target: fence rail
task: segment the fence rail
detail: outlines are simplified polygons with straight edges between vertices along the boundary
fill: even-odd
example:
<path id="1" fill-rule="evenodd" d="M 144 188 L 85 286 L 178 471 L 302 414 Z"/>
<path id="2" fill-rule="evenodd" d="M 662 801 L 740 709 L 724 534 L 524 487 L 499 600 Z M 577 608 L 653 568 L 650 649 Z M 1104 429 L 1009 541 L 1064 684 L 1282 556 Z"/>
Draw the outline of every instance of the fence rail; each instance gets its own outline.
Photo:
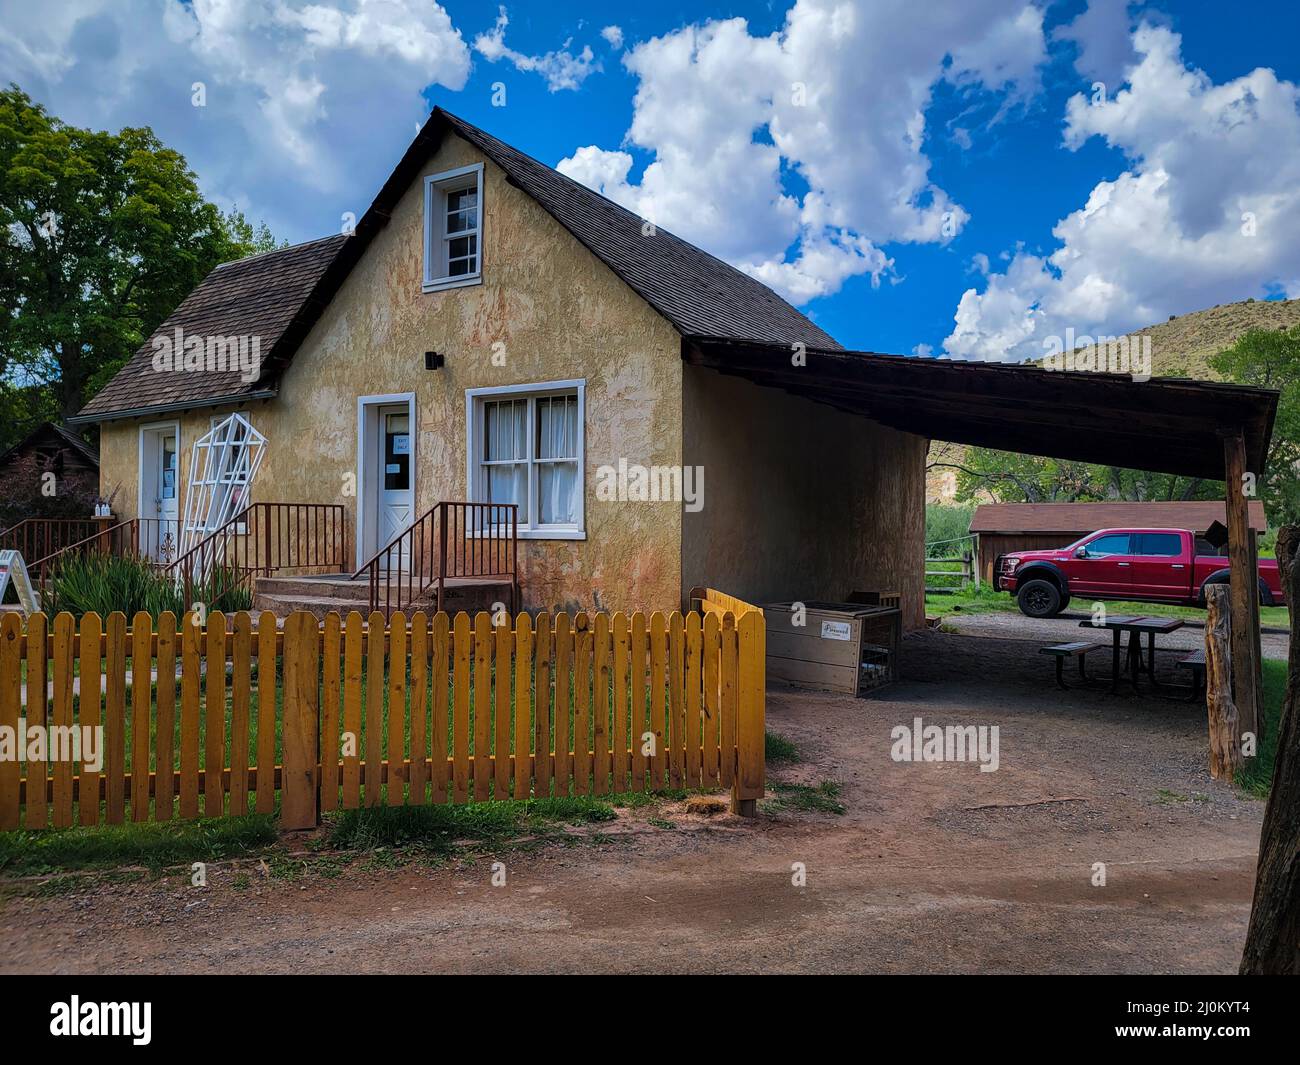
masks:
<path id="1" fill-rule="evenodd" d="M 662 786 L 731 788 L 735 809 L 750 814 L 764 787 L 764 631 L 762 614 L 752 609 L 737 619 L 734 613 L 519 615 L 512 624 L 493 626 L 489 614 L 347 615 L 291 614 L 280 632 L 273 615 L 209 613 L 205 627 L 192 615 L 159 618 L 85 615 L 78 627 L 70 614 L 30 616 L 26 633 L 13 613 L 0 618 L 0 727 L 12 727 L 21 759 L 0 760 L 0 830 L 274 812 L 278 799 L 282 828 L 311 828 L 322 810 L 654 789 Z M 32 746 L 33 727 L 45 730 L 46 746 Z M 74 734 L 88 742 L 79 751 L 67 749 Z"/>
<path id="2" fill-rule="evenodd" d="M 27 518 L 0 533 L 0 549 L 16 549 L 29 564 L 57 552 L 70 545 L 84 540 L 109 524 L 110 520 L 90 518 Z"/>

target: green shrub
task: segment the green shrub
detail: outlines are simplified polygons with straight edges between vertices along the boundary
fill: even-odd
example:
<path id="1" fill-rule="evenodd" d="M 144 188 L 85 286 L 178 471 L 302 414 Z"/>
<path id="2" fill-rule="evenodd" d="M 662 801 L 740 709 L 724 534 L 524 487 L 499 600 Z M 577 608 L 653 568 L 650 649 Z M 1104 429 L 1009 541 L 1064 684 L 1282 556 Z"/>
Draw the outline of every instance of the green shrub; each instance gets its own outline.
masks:
<path id="1" fill-rule="evenodd" d="M 219 566 L 204 580 L 186 588 L 178 585 L 173 576 L 163 573 L 145 558 L 89 553 L 69 557 L 60 564 L 51 579 L 44 605 L 49 616 L 66 611 L 79 617 L 92 611 L 104 617 L 115 611 L 121 611 L 129 618 L 141 610 L 155 618 L 169 610 L 179 618 L 195 603 L 203 603 L 208 611 L 234 612 L 252 609 L 251 590 L 238 580 L 233 570 Z"/>
<path id="2" fill-rule="evenodd" d="M 951 542 L 967 535 L 974 507 L 967 505 L 950 506 L 930 504 L 925 507 L 925 536 L 928 557 L 956 557 L 966 550 L 973 550 L 973 541 Z"/>

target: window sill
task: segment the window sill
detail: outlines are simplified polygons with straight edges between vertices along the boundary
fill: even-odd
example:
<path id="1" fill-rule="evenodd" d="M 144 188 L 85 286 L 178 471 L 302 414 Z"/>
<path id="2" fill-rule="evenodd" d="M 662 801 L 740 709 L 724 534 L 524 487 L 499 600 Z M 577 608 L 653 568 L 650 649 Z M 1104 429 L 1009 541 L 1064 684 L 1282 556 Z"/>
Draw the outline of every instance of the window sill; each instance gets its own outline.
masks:
<path id="1" fill-rule="evenodd" d="M 429 293 L 480 284 L 482 280 L 482 272 L 462 277 L 427 280 L 422 283 L 422 293 Z"/>
<path id="2" fill-rule="evenodd" d="M 585 529 L 526 529 L 520 528 L 517 533 L 517 539 L 522 540 L 535 540 L 574 541 L 587 539 Z M 469 532 L 466 536 L 470 539 L 487 538 L 494 534 Z M 504 530 L 494 535 L 500 536 L 508 535 Z"/>

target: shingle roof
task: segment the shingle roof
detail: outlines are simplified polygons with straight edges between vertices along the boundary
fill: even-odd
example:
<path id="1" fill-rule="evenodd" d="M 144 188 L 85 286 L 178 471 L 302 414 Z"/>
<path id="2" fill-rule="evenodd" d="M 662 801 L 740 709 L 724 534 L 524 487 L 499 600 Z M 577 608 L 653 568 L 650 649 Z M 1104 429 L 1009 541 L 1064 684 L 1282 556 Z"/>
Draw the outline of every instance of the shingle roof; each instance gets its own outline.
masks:
<path id="1" fill-rule="evenodd" d="M 224 264 L 208 275 L 102 390 L 71 420 L 85 422 L 273 396 L 277 377 L 329 301 L 447 132 L 464 137 L 504 172 L 508 181 L 531 197 L 684 336 L 702 335 L 839 350 L 839 343 L 760 282 L 660 228 L 651 235 L 643 235 L 644 220 L 597 193 L 440 108 L 436 108 L 349 237 L 334 236 Z M 172 335 L 178 326 L 190 335 L 259 336 L 264 369 L 259 382 L 244 382 L 238 372 L 155 372 L 153 337 Z"/>
<path id="2" fill-rule="evenodd" d="M 265 373 L 256 381 L 244 381 L 239 368 L 210 371 L 155 370 L 153 337 L 174 338 L 177 328 L 187 337 L 250 337 L 258 337 L 262 364 L 272 366 L 291 355 L 289 348 L 302 338 L 292 324 L 307 312 L 311 295 L 347 237 L 338 235 L 226 263 L 212 270 L 98 394 L 78 413 L 76 421 L 209 404 L 266 394 L 271 389 Z"/>
<path id="3" fill-rule="evenodd" d="M 1019 503 L 985 504 L 977 506 L 971 520 L 969 531 L 973 533 L 1085 533 L 1108 528 L 1171 528 L 1203 533 L 1215 522 L 1225 523 L 1225 504 L 1221 501 L 1119 501 L 1060 503 Z M 1248 503 L 1249 521 L 1259 533 L 1267 530 L 1263 502 L 1254 499 Z"/>

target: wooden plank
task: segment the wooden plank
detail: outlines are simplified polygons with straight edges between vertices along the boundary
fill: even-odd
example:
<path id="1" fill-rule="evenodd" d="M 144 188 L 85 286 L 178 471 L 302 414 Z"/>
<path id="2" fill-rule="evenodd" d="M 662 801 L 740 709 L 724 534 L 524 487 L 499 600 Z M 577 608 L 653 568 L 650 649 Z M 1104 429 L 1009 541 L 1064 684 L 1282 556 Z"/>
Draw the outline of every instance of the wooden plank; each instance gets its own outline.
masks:
<path id="1" fill-rule="evenodd" d="M 645 735 L 648 731 L 647 678 L 647 636 L 646 617 L 641 610 L 632 615 L 630 627 L 629 671 L 630 677 L 630 702 L 631 790 L 644 790 L 646 786 L 646 774 Z"/>
<path id="2" fill-rule="evenodd" d="M 80 630 L 83 640 L 80 661 L 80 671 L 77 684 L 78 724 L 83 741 L 88 729 L 99 729 L 102 725 L 102 710 L 100 637 L 102 627 L 99 614 L 91 612 L 82 616 Z M 79 823 L 84 826 L 98 823 L 100 775 L 98 771 L 88 771 L 83 761 L 78 766 L 79 782 L 82 794 L 91 797 L 89 801 L 78 800 Z"/>
<path id="3" fill-rule="evenodd" d="M 700 614 L 692 611 L 685 619 L 685 647 L 684 752 L 686 785 L 691 788 L 699 788 L 702 774 L 701 759 L 703 715 L 702 694 L 702 635 Z"/>
<path id="4" fill-rule="evenodd" d="M 1232 686 L 1230 642 L 1230 590 L 1222 585 L 1210 585 L 1206 590 L 1205 655 L 1205 675 L 1209 741 L 1209 761 L 1211 776 L 1232 783 L 1242 766 L 1243 759 L 1240 741 L 1239 712 L 1233 697 Z"/>
<path id="5" fill-rule="evenodd" d="M 106 627 L 104 735 L 105 807 L 105 819 L 107 824 L 122 824 L 125 819 L 125 770 L 127 621 L 125 614 L 115 610 L 108 616 Z"/>
<path id="6" fill-rule="evenodd" d="M 403 762 L 407 725 L 407 701 L 406 696 L 407 642 L 406 615 L 401 611 L 395 611 L 390 618 L 390 644 L 388 672 L 387 755 L 391 769 L 386 788 L 387 806 L 400 806 L 405 804 L 405 790 L 400 768 Z"/>
<path id="7" fill-rule="evenodd" d="M 257 774 L 255 809 L 258 814 L 268 814 L 274 811 L 276 786 L 272 770 L 276 763 L 276 723 L 281 710 L 277 705 L 277 672 L 278 666 L 277 643 L 277 619 L 271 611 L 263 611 L 258 620 L 257 638 L 258 646 L 258 699 Z"/>
<path id="8" fill-rule="evenodd" d="M 383 737 L 385 676 L 384 639 L 385 617 L 380 611 L 374 611 L 369 615 L 367 633 L 365 721 L 364 732 L 364 805 L 370 807 L 380 805 L 382 789 L 380 767 L 383 757 Z"/>
<path id="9" fill-rule="evenodd" d="M 729 612 L 723 614 L 720 635 L 720 694 L 721 706 L 720 771 L 720 785 L 731 788 L 735 779 L 737 752 L 736 747 L 738 700 L 738 680 L 739 664 L 738 635 L 735 616 Z"/>
<path id="10" fill-rule="evenodd" d="M 629 620 L 625 612 L 617 612 L 612 619 L 613 665 L 613 703 L 614 725 L 612 732 L 613 754 L 613 777 L 610 789 L 616 793 L 626 791 L 629 786 L 630 748 L 628 706 L 628 677 L 630 650 Z"/>
<path id="11" fill-rule="evenodd" d="M 248 811 L 250 746 L 252 645 L 252 619 L 247 611 L 238 611 L 233 620 L 231 689 L 229 808 L 230 816 L 244 816 Z"/>
<path id="12" fill-rule="evenodd" d="M 29 726 L 48 727 L 48 660 L 46 655 L 48 619 L 39 611 L 28 618 L 27 625 L 29 640 L 27 646 L 27 697 L 26 714 Z M 26 764 L 26 776 L 29 783 L 29 798 L 24 809 L 24 824 L 26 828 L 36 829 L 48 826 L 48 811 L 46 799 L 48 775 L 48 752 L 38 752 L 38 757 L 29 759 Z"/>
<path id="13" fill-rule="evenodd" d="M 67 612 L 56 615 L 54 622 L 54 647 L 51 665 L 53 676 L 53 704 L 51 710 L 51 725 L 65 735 L 73 725 L 73 682 L 75 669 L 74 644 L 76 634 L 74 618 Z M 54 756 L 55 752 L 51 751 L 53 786 L 53 823 L 56 828 L 70 827 L 73 822 L 73 766 L 70 758 Z"/>
<path id="14" fill-rule="evenodd" d="M 682 787 L 686 785 L 684 743 L 685 739 L 684 664 L 685 655 L 683 618 L 680 612 L 673 610 L 668 619 L 668 695 L 669 703 L 668 726 L 671 755 L 669 760 L 670 782 L 673 787 Z"/>
<path id="15" fill-rule="evenodd" d="M 650 658 L 651 662 L 650 703 L 650 729 L 653 734 L 652 744 L 653 752 L 650 762 L 650 786 L 654 789 L 664 788 L 666 776 L 666 763 L 668 759 L 666 708 L 667 633 L 665 616 L 661 611 L 654 611 L 650 620 Z"/>
<path id="16" fill-rule="evenodd" d="M 794 634 L 782 632 L 769 632 L 768 637 L 768 658 L 773 659 L 784 659 L 818 663 L 846 668 L 854 672 L 858 667 L 861 655 L 861 639 L 858 622 L 849 622 L 853 635 L 848 641 L 825 638 L 819 635 L 820 629 Z M 769 612 L 769 623 L 775 612 Z"/>
<path id="17" fill-rule="evenodd" d="M 342 619 L 336 611 L 328 611 L 321 626 L 321 705 L 320 738 L 322 775 L 321 780 L 320 805 L 322 810 L 336 810 L 339 803 L 339 784 L 338 775 L 341 702 L 342 638 Z"/>
<path id="18" fill-rule="evenodd" d="M 719 782 L 719 754 L 721 713 L 720 704 L 720 660 L 721 646 L 720 639 L 721 627 L 719 614 L 713 611 L 704 617 L 702 629 L 702 642 L 703 726 L 702 781 L 704 786 L 716 786 Z"/>
<path id="19" fill-rule="evenodd" d="M 283 696 L 281 808 L 280 827 L 285 830 L 313 830 L 318 822 L 319 702 L 319 654 L 318 623 L 315 616 L 305 611 L 296 611 L 285 620 Z"/>
<path id="20" fill-rule="evenodd" d="M 226 658 L 226 621 L 223 612 L 214 611 L 207 617 L 206 646 L 206 682 L 203 709 L 204 752 L 203 765 L 205 769 L 203 807 L 205 817 L 221 817 L 224 813 L 224 794 L 222 784 L 222 771 L 225 765 L 225 742 L 226 678 L 224 665 Z"/>
<path id="21" fill-rule="evenodd" d="M 499 615 L 501 622 L 493 626 L 494 645 L 494 693 L 495 697 L 494 734 L 494 784 L 493 797 L 497 799 L 509 798 L 510 792 L 510 760 L 513 657 L 514 637 L 509 621 L 509 616 L 503 612 Z"/>
<path id="22" fill-rule="evenodd" d="M 200 812 L 198 795 L 200 698 L 201 672 L 200 642 L 202 633 L 196 614 L 189 612 L 182 618 L 180 635 L 181 647 L 180 769 L 179 796 L 179 816 L 186 819 L 196 818 Z"/>
<path id="23" fill-rule="evenodd" d="M 429 646 L 429 625 L 427 613 L 420 611 L 412 615 L 410 626 L 410 707 L 409 758 L 411 770 L 408 786 L 408 802 L 418 805 L 426 804 L 429 775 L 429 758 L 427 728 Z"/>
<path id="24" fill-rule="evenodd" d="M 515 664 L 514 755 L 513 759 L 514 795 L 515 799 L 527 799 L 531 793 L 530 748 L 532 725 L 530 704 L 533 692 L 533 634 L 529 615 L 521 612 L 516 619 L 515 634 Z"/>
<path id="25" fill-rule="evenodd" d="M 590 627 L 590 619 L 586 613 L 578 613 L 575 617 L 574 681 L 573 750 L 574 795 L 587 795 L 590 790 L 591 762 L 589 706 L 591 683 L 591 661 L 593 649 L 593 639 Z"/>
<path id="26" fill-rule="evenodd" d="M 596 615 L 593 636 L 594 663 L 593 668 L 592 730 L 593 740 L 593 793 L 599 795 L 608 794 L 610 781 L 610 731 L 609 727 L 610 705 L 609 695 L 611 674 L 610 619 L 608 614 L 601 612 Z"/>
<path id="27" fill-rule="evenodd" d="M 458 612 L 454 620 L 453 642 L 454 664 L 453 696 L 454 700 L 452 727 L 453 731 L 453 750 L 452 793 L 454 803 L 466 803 L 469 797 L 470 705 L 471 677 L 470 661 L 472 641 L 469 616 L 464 611 Z"/>
<path id="28" fill-rule="evenodd" d="M 733 786 L 733 812 L 752 817 L 756 811 L 756 800 L 763 797 L 765 786 L 765 631 L 763 615 L 750 611 L 738 621 L 739 653 L 737 724 L 737 776 Z"/>
<path id="29" fill-rule="evenodd" d="M 448 794 L 449 774 L 448 769 L 450 712 L 449 665 L 451 650 L 449 635 L 449 620 L 445 611 L 440 611 L 433 617 L 431 642 L 432 648 L 431 746 L 432 760 L 431 799 L 433 803 L 446 803 Z"/>
<path id="30" fill-rule="evenodd" d="M 478 612 L 474 620 L 473 652 L 474 656 L 474 703 L 473 792 L 475 801 L 487 801 L 491 793 L 491 763 L 490 756 L 492 740 L 491 719 L 492 671 L 492 631 L 490 615 L 485 612 Z"/>
<path id="31" fill-rule="evenodd" d="M 158 775 L 157 785 L 154 789 L 153 820 L 161 822 L 169 821 L 174 815 L 176 730 L 176 680 L 177 646 L 176 619 L 173 612 L 165 611 L 157 619 L 156 662 L 157 677 L 155 701 L 155 771 Z"/>
<path id="32" fill-rule="evenodd" d="M 537 617 L 535 639 L 534 751 L 535 797 L 546 797 L 550 795 L 553 763 L 551 737 L 552 731 L 551 626 L 550 614 L 542 613 Z"/>
<path id="33" fill-rule="evenodd" d="M 22 673 L 22 650 L 19 640 L 23 621 L 16 612 L 0 613 L 0 727 L 12 741 L 14 749 L 0 760 L 0 830 L 15 830 L 20 825 L 20 782 L 22 775 L 22 752 L 18 738 L 22 699 L 21 683 Z"/>
<path id="34" fill-rule="evenodd" d="M 344 645 L 343 720 L 341 741 L 342 809 L 358 809 L 361 804 L 362 681 L 364 641 L 364 620 L 358 611 L 351 611 L 347 617 Z"/>
<path id="35" fill-rule="evenodd" d="M 554 757 L 553 768 L 554 794 L 558 796 L 569 796 L 572 773 L 571 738 L 570 718 L 572 703 L 572 672 L 574 641 L 571 619 L 568 614 L 562 613 L 555 617 L 554 636 L 555 655 L 554 678 Z"/>

